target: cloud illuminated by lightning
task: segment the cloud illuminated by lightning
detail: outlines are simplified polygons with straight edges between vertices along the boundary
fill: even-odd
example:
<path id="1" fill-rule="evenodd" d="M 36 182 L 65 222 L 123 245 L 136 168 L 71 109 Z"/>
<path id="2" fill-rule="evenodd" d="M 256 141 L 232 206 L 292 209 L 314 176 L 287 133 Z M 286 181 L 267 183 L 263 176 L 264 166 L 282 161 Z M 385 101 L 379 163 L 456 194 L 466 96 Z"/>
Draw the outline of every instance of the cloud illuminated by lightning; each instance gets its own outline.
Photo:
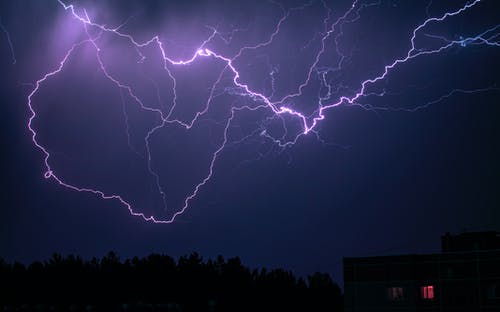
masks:
<path id="1" fill-rule="evenodd" d="M 84 9 L 58 0 L 63 10 L 82 26 L 87 35 L 84 40 L 74 43 L 61 60 L 58 66 L 38 79 L 28 97 L 28 104 L 31 114 L 28 123 L 34 145 L 44 154 L 45 178 L 54 180 L 63 187 L 80 192 L 92 193 L 104 199 L 118 201 L 129 210 L 130 214 L 155 223 L 171 223 L 186 211 L 199 192 L 212 178 L 216 163 L 225 147 L 239 142 L 228 142 L 228 132 L 236 115 L 250 111 L 265 110 L 272 114 L 270 119 L 282 119 L 285 135 L 278 137 L 273 136 L 264 128 L 259 128 L 239 141 L 256 135 L 273 143 L 283 149 L 297 144 L 299 138 L 312 134 L 319 138 L 318 125 L 326 119 L 326 112 L 336 107 L 344 105 L 355 105 L 371 110 L 385 110 L 386 108 L 359 103 L 361 99 L 376 96 L 381 97 L 386 95 L 385 91 L 380 93 L 368 92 L 369 87 L 383 81 L 403 64 L 411 62 L 415 59 L 441 53 L 453 47 L 464 47 L 468 45 L 482 45 L 493 48 L 499 46 L 498 38 L 500 25 L 496 25 L 475 35 L 456 40 L 423 32 L 431 25 L 443 22 L 481 5 L 481 0 L 476 0 L 437 16 L 427 18 L 413 29 L 408 38 L 409 47 L 405 54 L 389 62 L 379 70 L 378 74 L 365 78 L 353 94 L 344 94 L 335 99 L 332 95 L 342 91 L 342 85 L 329 83 L 326 78 L 328 73 L 340 70 L 346 57 L 338 48 L 338 38 L 343 35 L 343 26 L 348 23 L 353 23 L 360 19 L 363 10 L 380 2 L 363 3 L 355 0 L 341 16 L 334 20 L 331 16 L 331 9 L 321 0 L 327 14 L 323 21 L 325 30 L 320 34 L 319 47 L 315 54 L 306 74 L 296 90 L 276 99 L 274 89 L 274 74 L 280 69 L 274 68 L 270 73 L 273 89 L 270 94 L 255 90 L 242 79 L 238 61 L 244 54 L 270 45 L 280 33 L 283 24 L 287 22 L 293 12 L 303 10 L 315 1 L 312 1 L 300 6 L 288 9 L 277 3 L 283 13 L 266 39 L 259 43 L 242 47 L 232 56 L 206 47 L 218 37 L 227 43 L 231 40 L 232 33 L 227 38 L 215 27 L 209 27 L 211 33 L 188 57 L 177 59 L 170 57 L 166 50 L 167 44 L 157 35 L 145 41 L 139 41 L 133 36 L 122 31 L 123 25 L 114 28 L 95 22 Z M 225 75 L 230 75 L 232 87 L 224 89 L 224 93 L 250 99 L 252 104 L 232 106 L 223 126 L 223 138 L 213 153 L 205 175 L 192 189 L 180 208 L 168 218 L 162 219 L 141 212 L 121 195 L 106 193 L 98 189 L 77 186 L 65 180 L 54 172 L 48 148 L 39 142 L 33 122 L 37 115 L 33 101 L 34 97 L 47 81 L 60 73 L 76 50 L 86 46 L 93 47 L 100 72 L 120 90 L 121 94 L 133 100 L 140 109 L 153 113 L 159 117 L 159 122 L 149 129 L 145 137 L 147 169 L 155 180 L 157 189 L 163 200 L 165 207 L 168 193 L 161 185 L 161 176 L 153 169 L 151 151 L 151 137 L 166 126 L 174 124 L 189 130 L 205 115 L 211 106 L 213 98 L 218 95 L 218 87 Z M 158 50 L 163 62 L 162 67 L 172 81 L 173 104 L 168 111 L 148 105 L 134 92 L 133 88 L 113 75 L 101 55 L 103 49 L 98 42 L 103 33 L 127 40 L 129 45 L 133 46 L 143 62 L 146 57 L 142 49 L 153 47 Z M 201 110 L 197 111 L 192 119 L 187 121 L 174 117 L 174 112 L 177 106 L 177 80 L 172 68 L 187 68 L 195 61 L 213 60 L 222 64 L 223 68 L 210 88 L 209 95 Z M 291 104 L 294 99 L 303 97 L 304 91 L 317 75 L 327 93 L 310 100 L 312 105 L 317 107 L 311 115 L 294 108 Z M 397 109 L 411 112 L 429 106 L 455 94 L 492 90 L 492 86 L 475 90 L 454 89 L 436 99 L 410 109 Z M 332 42 L 335 44 L 336 53 L 340 56 L 339 62 L 334 66 L 325 69 L 319 65 L 326 56 L 327 44 Z M 284 119 L 289 117 L 301 124 L 301 131 L 290 138 Z M 418 47 L 416 40 L 420 35 L 435 39 L 441 43 L 433 48 Z M 8 34 L 2 25 L 9 41 Z"/>

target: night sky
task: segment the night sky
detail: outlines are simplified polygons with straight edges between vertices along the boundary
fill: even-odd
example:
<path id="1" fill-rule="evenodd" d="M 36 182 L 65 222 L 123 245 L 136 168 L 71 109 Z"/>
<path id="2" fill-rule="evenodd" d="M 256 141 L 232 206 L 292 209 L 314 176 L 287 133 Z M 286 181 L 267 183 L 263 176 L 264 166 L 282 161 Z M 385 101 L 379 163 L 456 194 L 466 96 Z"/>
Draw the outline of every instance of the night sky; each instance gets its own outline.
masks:
<path id="1" fill-rule="evenodd" d="M 33 1 L 1 1 L 0 6 L 0 38 L 1 180 L 0 257 L 28 262 L 48 258 L 54 252 L 79 254 L 87 258 L 114 250 L 122 257 L 141 256 L 156 252 L 177 256 L 196 251 L 205 257 L 240 256 L 247 266 L 285 267 L 301 274 L 325 270 L 341 283 L 342 257 L 437 252 L 440 247 L 440 235 L 446 232 L 500 230 L 500 167 L 499 4 L 497 0 L 471 1 L 357 1 L 292 1 L 74 1 L 74 11 L 55 0 Z M 132 205 L 134 211 L 159 220 L 171 220 L 197 186 L 208 177 L 211 162 L 216 153 L 212 174 L 172 224 L 157 224 L 132 215 L 119 200 L 105 200 L 91 193 L 74 191 L 59 185 L 54 177 L 45 178 L 44 153 L 35 146 L 27 123 L 32 114 L 27 103 L 30 94 L 36 116 L 32 124 L 38 143 L 48 150 L 52 173 L 67 184 L 117 195 Z M 368 85 L 361 96 L 327 109 L 320 109 L 360 93 L 363 81 L 381 76 L 385 66 L 405 57 L 411 48 L 412 31 L 427 19 L 458 11 L 469 3 L 471 7 L 440 22 L 430 22 L 417 32 L 414 54 L 451 45 L 438 53 L 423 54 L 397 65 L 381 80 Z M 35 94 L 36 81 L 58 68 L 66 53 L 78 42 L 60 72 L 41 83 Z M 137 48 L 128 38 L 142 44 L 157 35 L 159 40 Z M 234 81 L 235 74 L 223 58 L 228 59 L 239 74 L 238 86 Z M 190 64 L 171 64 L 178 61 L 194 59 Z M 283 110 L 298 112 L 303 118 Z"/>

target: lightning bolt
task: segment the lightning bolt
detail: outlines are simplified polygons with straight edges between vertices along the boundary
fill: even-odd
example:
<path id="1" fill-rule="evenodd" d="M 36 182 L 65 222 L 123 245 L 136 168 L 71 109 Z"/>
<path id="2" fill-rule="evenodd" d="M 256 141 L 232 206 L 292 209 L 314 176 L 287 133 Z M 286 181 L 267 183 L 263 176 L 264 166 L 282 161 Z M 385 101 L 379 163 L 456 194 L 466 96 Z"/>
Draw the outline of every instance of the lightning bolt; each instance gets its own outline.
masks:
<path id="1" fill-rule="evenodd" d="M 9 46 L 12 58 L 12 63 L 14 66 L 17 62 L 14 50 L 13 44 L 11 40 L 10 34 L 6 27 L 4 26 L 0 16 L 0 27 L 4 33 Z"/>
<path id="2" fill-rule="evenodd" d="M 363 11 L 369 7 L 379 5 L 381 1 L 363 2 L 355 0 L 341 16 L 333 20 L 332 11 L 324 1 L 311 1 L 299 6 L 286 9 L 281 3 L 271 2 L 283 11 L 272 32 L 261 42 L 241 47 L 232 55 L 227 55 L 207 46 L 218 38 L 226 44 L 231 43 L 234 35 L 246 29 L 236 29 L 226 34 L 211 26 L 207 26 L 211 33 L 188 58 L 174 59 L 167 54 L 165 43 L 156 35 L 146 41 L 139 41 L 131 35 L 122 31 L 124 23 L 114 28 L 93 21 L 85 9 L 78 10 L 74 5 L 58 0 L 63 10 L 82 26 L 87 38 L 74 44 L 65 54 L 57 67 L 37 80 L 28 96 L 27 102 L 31 115 L 28 121 L 28 128 L 32 135 L 33 144 L 44 154 L 45 178 L 55 180 L 59 185 L 75 191 L 91 193 L 103 199 L 117 201 L 127 208 L 131 215 L 156 223 L 172 223 L 189 208 L 191 202 L 213 176 L 217 161 L 226 147 L 233 146 L 256 137 L 270 141 L 281 149 L 293 146 L 302 136 L 313 134 L 322 142 L 317 127 L 325 118 L 326 112 L 342 105 L 358 106 L 368 110 L 391 110 L 388 108 L 359 103 L 362 98 L 387 96 L 388 92 L 369 92 L 370 88 L 383 81 L 401 65 L 423 57 L 441 53 L 453 47 L 465 47 L 469 45 L 481 45 L 498 48 L 499 24 L 475 35 L 457 40 L 422 32 L 430 25 L 443 22 L 480 5 L 481 0 L 475 0 L 456 9 L 433 17 L 428 16 L 432 0 L 426 8 L 428 18 L 414 28 L 410 33 L 408 49 L 405 54 L 391 61 L 381 68 L 379 73 L 362 81 L 357 90 L 348 90 L 341 84 L 334 84 L 327 79 L 328 75 L 342 70 L 344 62 L 349 58 L 339 47 L 339 39 L 344 35 L 343 28 L 346 24 L 358 21 Z M 189 130 L 208 112 L 214 98 L 223 94 L 249 99 L 251 104 L 233 104 L 223 126 L 222 140 L 218 144 L 211 156 L 207 172 L 184 199 L 182 206 L 168 218 L 162 219 L 142 213 L 122 196 L 87 187 L 80 187 L 65 181 L 55 173 L 49 161 L 51 156 L 47 148 L 37 140 L 37 131 L 33 126 L 33 121 L 37 116 L 33 98 L 46 82 L 61 72 L 76 50 L 89 45 L 93 47 L 100 72 L 121 92 L 124 117 L 128 120 L 123 97 L 131 98 L 141 110 L 157 114 L 159 122 L 151 127 L 144 138 L 147 170 L 153 178 L 166 210 L 168 192 L 162 185 L 161 176 L 156 172 L 151 151 L 151 138 L 160 130 L 171 124 Z M 270 65 L 271 92 L 267 96 L 264 92 L 254 90 L 243 78 L 237 64 L 243 56 L 273 44 L 294 13 L 305 10 L 319 2 L 327 13 L 323 20 L 324 30 L 305 45 L 304 49 L 319 41 L 319 46 L 302 81 L 294 91 L 276 99 L 275 84 L 276 76 L 280 69 Z M 102 48 L 98 41 L 104 33 L 126 40 L 137 51 L 139 63 L 146 59 L 143 49 L 147 47 L 155 47 L 161 56 L 163 69 L 171 80 L 173 96 L 172 104 L 168 110 L 147 105 L 134 91 L 133 87 L 121 81 L 110 72 L 102 57 Z M 201 110 L 197 111 L 191 121 L 173 117 L 178 106 L 177 81 L 173 69 L 187 67 L 199 60 L 213 60 L 223 65 L 215 81 L 211 86 L 208 97 Z M 229 142 L 228 133 L 236 116 L 244 112 L 261 110 L 270 114 L 255 131 L 237 140 Z M 312 114 L 305 114 L 292 106 L 293 101 L 304 96 L 304 91 L 316 77 L 327 92 L 311 102 L 316 108 Z M 483 92 L 499 89 L 493 87 L 472 90 L 454 89 L 438 98 L 411 109 L 395 108 L 411 112 L 425 108 L 456 94 Z M 339 60 L 335 66 L 321 66 L 330 43 L 333 43 Z M 276 138 L 267 131 L 266 124 L 276 120 L 282 121 L 283 135 Z M 440 43 L 432 48 L 419 47 L 415 41 L 421 35 L 434 39 Z M 289 118 L 301 124 L 301 132 L 291 135 L 286 122 Z M 230 77 L 231 86 L 222 88 L 226 76 Z M 8 38 L 15 63 L 14 53 L 8 32 L 1 26 Z M 159 86 L 155 83 L 160 104 Z M 128 142 L 131 147 L 128 125 L 127 121 Z"/>

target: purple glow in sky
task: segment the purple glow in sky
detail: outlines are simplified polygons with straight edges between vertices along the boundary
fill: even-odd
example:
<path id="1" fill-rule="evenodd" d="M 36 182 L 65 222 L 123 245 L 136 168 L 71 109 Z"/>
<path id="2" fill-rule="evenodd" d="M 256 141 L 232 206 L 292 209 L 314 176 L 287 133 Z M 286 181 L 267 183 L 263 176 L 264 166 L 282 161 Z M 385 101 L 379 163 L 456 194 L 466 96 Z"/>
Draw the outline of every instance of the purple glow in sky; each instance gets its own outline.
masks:
<path id="1" fill-rule="evenodd" d="M 66 189 L 94 194 L 106 200 L 118 201 L 129 210 L 130 214 L 155 223 L 171 223 L 187 211 L 193 201 L 215 174 L 219 160 L 228 146 L 236 146 L 256 139 L 273 145 L 279 152 L 291 148 L 305 137 L 312 136 L 323 142 L 320 129 L 322 123 L 327 123 L 337 107 L 352 106 L 375 112 L 382 111 L 404 111 L 411 113 L 458 94 L 498 90 L 493 84 L 470 89 L 452 88 L 432 99 L 425 99 L 410 107 L 403 105 L 397 107 L 372 104 L 370 99 L 388 96 L 386 83 L 395 72 L 406 70 L 404 66 L 458 48 L 466 48 L 470 45 L 493 49 L 499 46 L 500 25 L 489 25 L 455 38 L 440 29 L 481 7 L 484 1 L 476 0 L 432 15 L 416 23 L 407 34 L 404 51 L 393 52 L 385 57 L 385 63 L 360 72 L 354 84 L 339 79 L 343 73 L 350 70 L 349 63 L 355 48 L 347 49 L 342 45 L 349 40 L 344 29 L 362 20 L 365 12 L 380 5 L 379 1 L 355 1 L 341 12 L 324 1 L 313 1 L 291 7 L 275 2 L 266 3 L 267 10 L 280 12 L 273 21 L 273 26 L 258 40 L 250 38 L 245 43 L 245 28 L 234 27 L 230 32 L 219 29 L 219 25 L 207 25 L 202 31 L 205 35 L 187 54 L 185 49 L 176 49 L 174 42 L 160 34 L 147 37 L 127 31 L 129 20 L 119 25 L 110 25 L 97 19 L 101 9 L 84 7 L 59 1 L 64 28 L 59 35 L 68 37 L 53 40 L 73 41 L 58 63 L 36 81 L 27 101 L 31 114 L 28 123 L 33 142 L 44 155 L 45 178 L 52 179 Z M 90 177 L 82 182 L 71 178 L 71 170 L 54 160 L 55 148 L 43 131 L 51 121 L 39 115 L 39 110 L 49 104 L 44 89 L 66 72 L 90 71 L 106 80 L 104 88 L 120 94 L 124 124 L 109 121 L 110 126 L 120 127 L 130 152 L 137 155 L 153 184 L 155 195 L 161 203 L 162 213 L 137 203 L 142 195 L 135 195 L 128 187 L 113 188 L 112 182 L 89 184 L 96 177 Z M 193 134 L 210 132 L 204 139 L 209 148 L 204 149 L 197 166 L 186 170 L 188 178 L 183 175 L 169 176 L 168 160 L 163 157 L 161 138 L 175 136 L 182 138 Z M 298 49 L 303 52 L 292 80 L 288 79 L 280 59 L 288 60 L 290 56 L 288 49 Z M 139 113 L 143 117 L 141 135 L 143 147 L 139 148 L 135 139 L 133 121 Z M 313 25 L 300 25 L 300 17 L 313 11 L 321 12 L 322 18 Z M 187 191 L 177 192 L 170 181 L 187 180 Z M 296 27 L 303 27 L 304 33 L 297 32 L 296 37 L 309 39 L 297 45 L 291 44 Z M 251 128 L 243 130 L 246 118 L 253 119 Z M 172 204 L 169 197 L 180 193 L 185 194 Z M 138 78 L 133 68 L 140 67 L 144 76 Z M 125 179 L 127 173 L 118 171 L 119 179 Z M 425 72 L 432 76 L 432 67 Z M 102 92 L 95 89 L 84 92 Z M 106 101 L 100 105 L 112 105 Z M 78 115 L 79 110 L 70 113 Z"/>

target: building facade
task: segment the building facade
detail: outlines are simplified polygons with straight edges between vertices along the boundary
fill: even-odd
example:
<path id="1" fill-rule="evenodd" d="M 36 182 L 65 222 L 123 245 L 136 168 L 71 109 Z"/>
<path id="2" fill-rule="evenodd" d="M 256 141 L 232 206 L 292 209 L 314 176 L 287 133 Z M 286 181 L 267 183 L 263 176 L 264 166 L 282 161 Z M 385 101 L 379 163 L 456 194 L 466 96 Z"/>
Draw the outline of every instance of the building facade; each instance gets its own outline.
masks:
<path id="1" fill-rule="evenodd" d="M 500 235 L 495 232 L 481 232 L 456 235 L 445 234 L 442 238 L 442 253 L 421 255 L 403 255 L 376 257 L 350 258 L 344 258 L 344 304 L 346 312 L 383 311 L 465 311 L 469 312 L 480 311 L 500 311 Z"/>

